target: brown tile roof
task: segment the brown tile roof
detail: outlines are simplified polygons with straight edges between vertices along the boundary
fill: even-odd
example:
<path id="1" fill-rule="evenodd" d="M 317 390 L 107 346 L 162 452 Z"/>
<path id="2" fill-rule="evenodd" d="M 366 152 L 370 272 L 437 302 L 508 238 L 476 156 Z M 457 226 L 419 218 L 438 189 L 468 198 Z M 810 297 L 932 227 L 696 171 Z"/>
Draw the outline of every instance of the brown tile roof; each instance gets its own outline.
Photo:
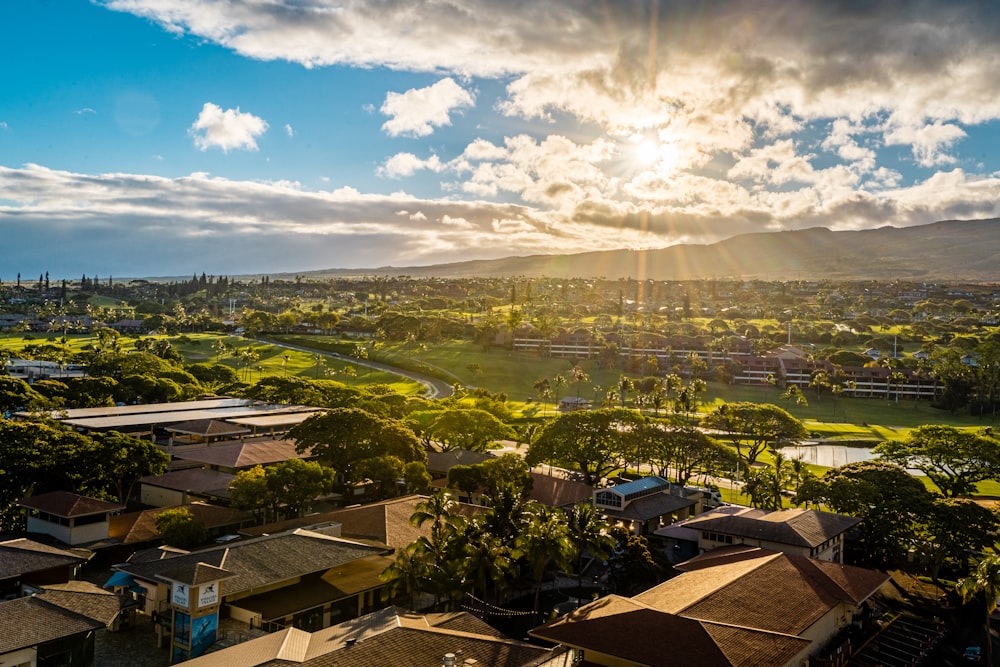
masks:
<path id="1" fill-rule="evenodd" d="M 302 531 L 250 539 L 187 554 L 176 555 L 158 560 L 126 563 L 115 567 L 145 581 L 155 581 L 158 575 L 200 563 L 222 568 L 237 575 L 225 582 L 223 594 L 228 596 L 333 568 L 348 562 L 384 551 L 379 548 Z"/>
<path id="2" fill-rule="evenodd" d="M 211 419 L 197 419 L 178 423 L 163 427 L 170 432 L 210 437 L 208 436 L 238 435 L 250 433 L 250 429 L 219 420 Z"/>
<path id="3" fill-rule="evenodd" d="M 0 579 L 7 579 L 23 575 L 55 568 L 66 568 L 86 562 L 90 558 L 75 551 L 71 551 L 50 546 L 25 538 L 17 538 L 0 543 Z"/>
<path id="4" fill-rule="evenodd" d="M 261 441 L 251 441 L 207 447 L 173 454 L 176 459 L 191 460 L 205 464 L 237 469 L 248 468 L 258 465 L 268 465 L 282 462 L 295 458 L 305 458 L 309 455 L 297 453 L 293 442 L 286 440 L 265 440 Z"/>
<path id="5" fill-rule="evenodd" d="M 593 493 L 593 488 L 584 483 L 535 472 L 531 472 L 532 482 L 532 488 L 527 498 L 551 507 L 562 507 L 590 500 Z"/>
<path id="6" fill-rule="evenodd" d="M 68 610 L 109 626 L 115 620 L 123 608 L 131 604 L 130 600 L 125 599 L 112 592 L 103 589 L 92 583 L 81 581 L 71 581 L 64 584 L 55 584 L 43 586 L 37 596 L 49 603 Z"/>
<path id="7" fill-rule="evenodd" d="M 124 505 L 88 497 L 65 491 L 55 491 L 26 498 L 17 504 L 23 507 L 36 510 L 62 517 L 76 517 L 118 511 L 125 509 Z"/>
<path id="8" fill-rule="evenodd" d="M 759 629 L 798 636 L 839 603 L 859 604 L 875 592 L 888 580 L 888 575 L 876 571 L 756 548 L 732 547 L 712 551 L 677 566 L 683 574 L 638 595 L 634 599 L 653 608 L 695 619 Z"/>
<path id="9" fill-rule="evenodd" d="M 737 514 L 709 512 L 695 517 L 685 522 L 685 526 L 698 530 L 705 530 L 752 539 L 810 548 L 815 547 L 844 532 L 858 523 L 859 519 L 823 511 L 800 509 L 787 509 L 779 511 L 748 510 Z"/>
<path id="10" fill-rule="evenodd" d="M 521 642 L 449 629 L 445 625 L 464 623 L 450 615 L 444 620 L 436 619 L 437 614 L 426 617 L 400 613 L 396 608 L 389 608 L 312 633 L 291 628 L 220 651 L 202 656 L 186 663 L 190 667 L 246 667 L 290 665 L 305 667 L 367 667 L 389 665 L 393 667 L 439 667 L 446 652 L 460 656 L 459 664 L 481 667 L 526 667 L 551 654 L 551 650 Z"/>
<path id="11" fill-rule="evenodd" d="M 139 480 L 144 484 L 180 491 L 195 493 L 207 493 L 224 494 L 235 475 L 233 474 L 197 468 L 173 471 L 160 475 L 143 477 Z"/>
<path id="12" fill-rule="evenodd" d="M 186 509 L 209 530 L 253 521 L 253 515 L 247 512 L 201 502 L 196 502 L 169 508 L 158 508 L 112 516 L 109 523 L 109 537 L 119 540 L 124 544 L 135 544 L 160 539 L 155 524 L 156 517 L 162 512 L 172 509 Z"/>
<path id="13" fill-rule="evenodd" d="M 607 596 L 530 632 L 533 636 L 565 645 L 614 656 L 637 664 L 654 666 L 681 665 L 688 667 L 764 667 L 768 665 L 783 665 L 809 645 L 807 640 L 750 628 L 726 626 L 685 617 L 652 609 L 636 601 L 616 596 Z M 640 641 L 634 639 L 656 637 L 657 641 Z"/>
<path id="14" fill-rule="evenodd" d="M 368 540 L 394 548 L 402 548 L 421 536 L 430 536 L 430 524 L 419 527 L 410 524 L 409 519 L 415 511 L 416 505 L 426 500 L 427 496 L 411 495 L 360 506 L 327 512 L 271 524 L 243 529 L 241 533 L 247 535 L 274 534 L 295 528 L 302 528 L 332 522 L 341 524 L 341 534 L 346 538 Z M 456 510 L 465 517 L 486 509 L 479 506 L 459 503 Z"/>
<path id="15" fill-rule="evenodd" d="M 100 628 L 103 624 L 44 601 L 37 597 L 25 597 L 0 603 L 0 655 L 54 640 L 88 632 Z"/>

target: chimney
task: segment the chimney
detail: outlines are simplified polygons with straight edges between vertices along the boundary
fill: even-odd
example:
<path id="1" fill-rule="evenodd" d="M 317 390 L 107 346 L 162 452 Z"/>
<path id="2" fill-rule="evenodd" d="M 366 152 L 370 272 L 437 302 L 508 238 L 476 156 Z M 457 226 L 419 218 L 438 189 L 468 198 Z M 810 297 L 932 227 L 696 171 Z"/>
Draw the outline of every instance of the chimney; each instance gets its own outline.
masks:
<path id="1" fill-rule="evenodd" d="M 454 653 L 448 653 L 444 655 L 443 663 L 443 667 L 455 667 L 456 663 L 456 657 Z"/>

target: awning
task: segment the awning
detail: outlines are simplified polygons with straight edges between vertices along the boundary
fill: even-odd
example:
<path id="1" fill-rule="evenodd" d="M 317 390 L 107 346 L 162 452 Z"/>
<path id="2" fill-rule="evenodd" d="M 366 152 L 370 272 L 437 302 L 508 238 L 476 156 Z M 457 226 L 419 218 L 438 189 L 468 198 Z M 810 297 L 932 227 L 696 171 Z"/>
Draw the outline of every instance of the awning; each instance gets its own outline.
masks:
<path id="1" fill-rule="evenodd" d="M 131 574 L 123 571 L 116 571 L 103 586 L 103 588 L 125 587 L 130 588 L 138 585 Z"/>

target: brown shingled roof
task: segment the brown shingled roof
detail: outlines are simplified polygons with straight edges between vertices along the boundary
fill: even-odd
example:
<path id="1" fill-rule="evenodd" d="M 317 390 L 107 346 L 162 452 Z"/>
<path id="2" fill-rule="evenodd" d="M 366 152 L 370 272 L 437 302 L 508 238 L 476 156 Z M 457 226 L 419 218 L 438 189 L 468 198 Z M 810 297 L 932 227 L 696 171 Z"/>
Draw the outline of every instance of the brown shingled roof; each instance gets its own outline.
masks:
<path id="1" fill-rule="evenodd" d="M 346 538 L 368 540 L 394 548 L 402 548 L 421 536 L 430 536 L 430 523 L 425 523 L 424 527 L 416 527 L 408 522 L 418 504 L 428 499 L 425 495 L 410 495 L 384 501 L 292 519 L 262 526 L 249 527 L 239 531 L 245 535 L 274 534 L 296 528 L 303 528 L 331 522 L 341 524 L 341 534 Z M 484 507 L 459 503 L 456 510 L 464 516 L 470 516 L 474 513 L 484 511 Z"/>
<path id="2" fill-rule="evenodd" d="M 206 447 L 174 454 L 175 459 L 190 460 L 205 464 L 237 469 L 278 463 L 297 458 L 305 458 L 309 455 L 297 453 L 294 442 L 287 440 L 277 440 L 269 439 L 243 442 Z"/>
<path id="3" fill-rule="evenodd" d="M 125 509 L 124 505 L 97 499 L 65 491 L 55 491 L 26 498 L 18 503 L 21 507 L 40 511 L 62 517 L 76 517 L 118 511 Z"/>
<path id="4" fill-rule="evenodd" d="M 451 613 L 441 620 L 437 615 L 422 616 L 400 613 L 396 608 L 388 608 L 312 633 L 290 628 L 219 651 L 201 656 L 185 664 L 191 667 L 253 667 L 267 665 L 299 665 L 303 667 L 367 667 L 387 665 L 394 667 L 420 667 L 439 666 L 446 652 L 461 656 L 459 663 L 484 667 L 527 667 L 552 654 L 551 650 L 521 642 L 451 629 L 445 626 L 465 624 Z"/>
<path id="5" fill-rule="evenodd" d="M 634 663 L 653 666 L 680 665 L 687 667 L 758 667 L 769 665 L 783 665 L 810 644 L 807 640 L 750 628 L 725 626 L 652 609 L 636 601 L 612 595 L 593 602 L 545 626 L 531 630 L 530 635 L 565 645 L 615 656 Z M 654 638 L 658 641 L 643 641 L 638 638 Z M 622 641 L 627 636 L 632 641 Z"/>
<path id="6" fill-rule="evenodd" d="M 840 602 L 859 604 L 879 589 L 889 579 L 886 573 L 757 548 L 735 547 L 714 550 L 676 567 L 685 573 L 636 596 L 635 600 L 651 607 L 701 620 L 725 623 L 794 635 L 799 635 Z"/>
<path id="7" fill-rule="evenodd" d="M 730 513 L 710 512 L 689 519 L 683 525 L 698 530 L 706 530 L 741 537 L 810 548 L 815 547 L 846 531 L 861 520 L 855 518 L 823 511 L 800 509 L 787 509 L 778 511 L 749 510 L 734 514 Z"/>
<path id="8" fill-rule="evenodd" d="M 25 538 L 17 538 L 0 543 L 0 579 L 6 579 L 56 568 L 66 568 L 85 563 L 90 557 L 83 555 L 83 550 L 77 550 L 71 551 L 50 546 Z"/>
<path id="9" fill-rule="evenodd" d="M 163 427 L 169 432 L 201 436 L 204 437 L 215 436 L 248 434 L 252 431 L 245 427 L 228 423 L 222 420 L 208 419 L 197 419 L 178 423 Z"/>
<path id="10" fill-rule="evenodd" d="M 71 581 L 64 584 L 53 584 L 43 586 L 38 596 L 47 602 L 109 626 L 115 620 L 123 608 L 133 603 L 110 591 L 105 590 L 90 582 L 78 581 Z"/>
<path id="11" fill-rule="evenodd" d="M 119 540 L 124 544 L 134 544 L 161 539 L 154 522 L 159 514 L 168 510 L 181 508 L 189 511 L 197 521 L 203 524 L 208 530 L 252 521 L 253 517 L 251 513 L 206 503 L 196 502 L 169 508 L 158 508 L 112 516 L 109 525 L 109 537 Z"/>
<path id="12" fill-rule="evenodd" d="M 21 649 L 33 647 L 43 643 L 84 633 L 101 628 L 104 624 L 90 619 L 32 596 L 0 603 L 0 655 Z"/>

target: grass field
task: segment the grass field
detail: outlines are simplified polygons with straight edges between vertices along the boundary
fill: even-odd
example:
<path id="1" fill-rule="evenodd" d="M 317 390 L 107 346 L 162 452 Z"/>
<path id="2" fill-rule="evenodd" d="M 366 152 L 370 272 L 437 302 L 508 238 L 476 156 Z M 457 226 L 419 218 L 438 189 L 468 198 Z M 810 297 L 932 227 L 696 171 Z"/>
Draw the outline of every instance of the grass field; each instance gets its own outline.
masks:
<path id="1" fill-rule="evenodd" d="M 479 386 L 508 395 L 509 407 L 516 412 L 531 408 L 536 416 L 557 414 L 554 397 L 578 395 L 592 401 L 617 384 L 622 371 L 601 369 L 590 359 L 578 362 L 589 378 L 579 383 L 573 383 L 570 360 L 543 357 L 533 353 L 516 353 L 496 348 L 486 351 L 471 342 L 449 341 L 427 346 L 380 341 L 369 353 L 370 359 L 431 374 L 472 386 Z M 882 440 L 903 438 L 911 428 L 926 424 L 947 424 L 968 429 L 996 425 L 996 421 L 938 411 L 925 402 L 895 402 L 882 399 L 817 397 L 807 392 L 808 406 L 799 406 L 780 399 L 778 390 L 772 387 L 736 386 L 709 381 L 707 393 L 701 397 L 701 411 L 723 402 L 747 401 L 776 403 L 801 419 L 813 438 L 870 446 Z M 325 357 L 319 365 L 315 355 L 239 337 L 214 334 L 187 334 L 168 338 L 188 362 L 217 362 L 231 366 L 252 381 L 271 375 L 337 379 L 347 384 L 385 383 L 404 395 L 421 394 L 421 385 L 390 373 L 357 367 L 349 361 Z M 350 355 L 359 341 L 317 336 L 284 337 L 298 345 Z M 0 347 L 14 354 L 26 344 L 62 344 L 60 334 L 13 334 L 0 337 Z M 221 340 L 238 350 L 252 345 L 260 356 L 250 369 L 242 367 L 234 356 L 220 355 L 214 344 Z M 92 336 L 68 335 L 66 349 L 79 352 L 96 341 Z M 543 377 L 549 380 L 554 396 L 543 405 L 533 385 Z M 1000 482 L 986 482 L 979 485 L 980 494 L 1000 497 Z M 135 339 L 124 336 L 120 339 L 124 350 L 132 349 Z M 567 380 L 557 388 L 554 379 L 561 374 Z M 348 369 L 356 370 L 357 378 L 344 372 Z M 814 466 L 817 475 L 826 469 Z"/>

